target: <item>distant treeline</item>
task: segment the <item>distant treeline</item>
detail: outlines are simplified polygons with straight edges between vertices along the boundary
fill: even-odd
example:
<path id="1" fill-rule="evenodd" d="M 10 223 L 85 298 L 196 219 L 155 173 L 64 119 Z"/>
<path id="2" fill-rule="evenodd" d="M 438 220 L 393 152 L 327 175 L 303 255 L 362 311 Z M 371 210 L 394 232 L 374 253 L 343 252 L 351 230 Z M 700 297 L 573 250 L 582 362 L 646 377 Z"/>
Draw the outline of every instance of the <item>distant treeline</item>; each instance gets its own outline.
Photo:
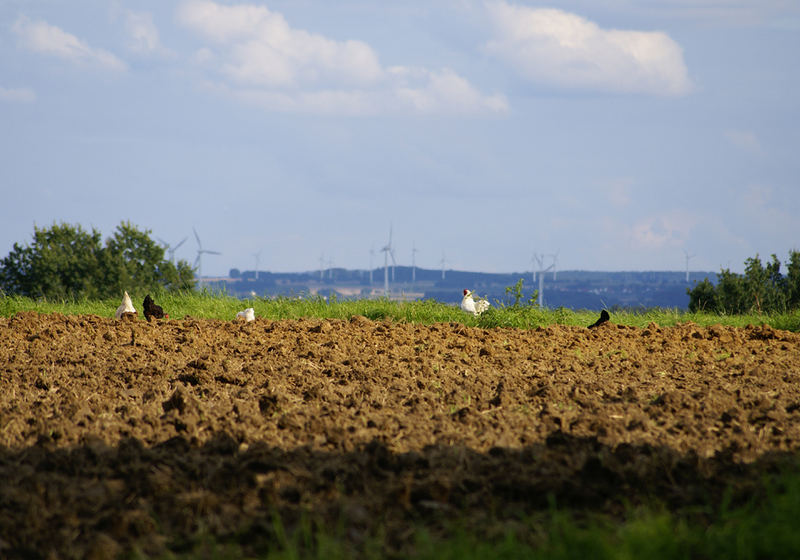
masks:
<path id="1" fill-rule="evenodd" d="M 781 273 L 781 263 L 775 254 L 771 254 L 771 261 L 763 265 L 758 255 L 745 261 L 745 272 L 742 276 L 724 268 L 717 276 L 716 285 L 706 278 L 687 291 L 690 297 L 689 311 L 702 311 L 731 314 L 755 313 L 782 313 L 800 308 L 800 251 L 793 251 L 789 253 L 786 276 Z"/>
<path id="2" fill-rule="evenodd" d="M 544 306 L 550 308 L 564 307 L 576 310 L 623 309 L 649 309 L 654 308 L 687 309 L 689 300 L 687 290 L 692 284 L 685 271 L 598 271 L 564 270 L 547 272 L 543 278 Z M 458 304 L 466 287 L 497 305 L 507 305 L 514 302 L 508 297 L 507 288 L 521 281 L 522 301 L 536 300 L 535 294 L 539 287 L 539 275 L 528 271 L 505 273 L 493 273 L 453 270 L 429 269 L 399 265 L 388 272 L 390 293 L 395 297 L 411 297 L 453 304 Z M 308 294 L 313 287 L 315 293 L 345 298 L 343 287 L 352 295 L 353 288 L 360 289 L 359 298 L 371 297 L 383 292 L 384 272 L 382 268 L 370 270 L 330 269 L 301 272 L 274 272 L 231 269 L 228 279 L 218 279 L 203 285 L 242 298 L 256 296 L 275 297 Z M 716 273 L 707 271 L 692 271 L 690 277 L 716 279 Z"/>

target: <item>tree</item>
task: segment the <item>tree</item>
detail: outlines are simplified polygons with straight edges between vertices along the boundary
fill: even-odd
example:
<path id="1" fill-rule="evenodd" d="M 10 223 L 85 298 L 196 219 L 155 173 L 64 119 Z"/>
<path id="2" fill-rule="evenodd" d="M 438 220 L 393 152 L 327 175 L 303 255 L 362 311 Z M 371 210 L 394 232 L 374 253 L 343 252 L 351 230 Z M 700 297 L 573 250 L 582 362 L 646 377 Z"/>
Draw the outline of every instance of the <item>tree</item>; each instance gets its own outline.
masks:
<path id="1" fill-rule="evenodd" d="M 785 299 L 782 289 L 783 280 L 780 273 L 780 263 L 773 253 L 772 261 L 764 268 L 758 255 L 753 258 L 745 259 L 745 274 L 744 278 L 745 294 L 745 303 L 751 309 L 759 313 L 767 310 L 776 311 L 785 311 Z"/>
<path id="2" fill-rule="evenodd" d="M 739 314 L 744 313 L 747 308 L 745 301 L 745 288 L 743 279 L 737 274 L 732 272 L 728 269 L 722 269 L 718 278 L 717 290 L 717 312 L 735 314 Z"/>
<path id="3" fill-rule="evenodd" d="M 790 258 L 787 267 L 786 285 L 787 299 L 787 308 L 794 309 L 800 308 L 800 251 L 794 250 L 790 252 Z"/>
<path id="4" fill-rule="evenodd" d="M 691 312 L 696 312 L 700 311 L 713 312 L 717 312 L 717 301 L 716 292 L 713 284 L 706 277 L 702 282 L 696 283 L 694 289 L 687 289 L 690 299 L 688 307 Z"/>
<path id="5" fill-rule="evenodd" d="M 57 299 L 85 297 L 90 298 L 117 297 L 124 291 L 155 291 L 161 288 L 174 291 L 194 288 L 194 274 L 187 261 L 179 261 L 177 266 L 164 259 L 164 250 L 151 239 L 149 230 L 140 231 L 129 222 L 123 222 L 117 228 L 113 236 L 102 245 L 100 231 L 85 232 L 81 227 L 63 223 L 40 229 L 35 227 L 33 243 L 25 246 L 15 243 L 12 252 L 0 261 L 0 288 L 6 293 Z"/>
<path id="6" fill-rule="evenodd" d="M 765 266 L 758 255 L 745 260 L 745 275 L 734 274 L 728 269 L 721 270 L 716 287 L 706 279 L 700 283 L 696 283 L 694 288 L 687 291 L 690 297 L 689 311 L 704 311 L 737 314 L 755 312 L 760 313 L 783 312 L 800 307 L 800 252 L 791 250 L 787 266 L 788 272 L 786 276 L 781 275 L 781 263 L 775 254 L 771 255 L 771 259 Z"/>
<path id="7" fill-rule="evenodd" d="M 91 297 L 100 297 L 104 295 L 96 280 L 102 268 L 103 255 L 100 232 L 94 229 L 90 232 L 83 231 L 82 227 L 61 223 L 46 229 L 34 228 L 34 236 L 32 245 L 22 246 L 15 242 L 12 252 L 0 262 L 0 287 L 3 291 L 33 297 L 65 298 L 80 295 Z"/>
<path id="8" fill-rule="evenodd" d="M 133 291 L 145 291 L 160 287 L 170 290 L 181 290 L 190 289 L 194 287 L 193 273 L 188 263 L 182 260 L 178 262 L 177 266 L 164 258 L 165 249 L 151 239 L 149 230 L 141 231 L 129 222 L 123 222 L 118 226 L 113 236 L 106 240 L 106 263 L 105 270 L 108 276 L 106 284 L 113 293 L 120 293 L 124 290 Z"/>

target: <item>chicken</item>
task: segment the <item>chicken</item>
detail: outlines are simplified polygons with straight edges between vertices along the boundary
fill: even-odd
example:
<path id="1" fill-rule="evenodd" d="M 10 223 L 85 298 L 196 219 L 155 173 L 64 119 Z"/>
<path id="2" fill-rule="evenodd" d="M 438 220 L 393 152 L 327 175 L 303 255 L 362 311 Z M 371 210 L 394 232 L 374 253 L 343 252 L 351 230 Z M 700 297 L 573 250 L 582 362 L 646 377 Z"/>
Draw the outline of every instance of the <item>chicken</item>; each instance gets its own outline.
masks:
<path id="1" fill-rule="evenodd" d="M 461 305 L 461 309 L 467 313 L 471 313 L 476 317 L 485 311 L 490 307 L 490 303 L 484 299 L 475 300 L 473 297 L 473 292 L 467 289 L 464 289 Z"/>
<path id="2" fill-rule="evenodd" d="M 144 315 L 148 322 L 153 318 L 158 319 L 169 318 L 168 314 L 164 312 L 161 306 L 155 304 L 154 300 L 153 300 L 149 294 L 145 296 L 143 304 Z"/>
<path id="3" fill-rule="evenodd" d="M 248 308 L 243 311 L 238 312 L 236 316 L 236 320 L 250 322 L 255 320 L 254 308 Z"/>
<path id="4" fill-rule="evenodd" d="M 607 310 L 603 309 L 600 316 L 596 322 L 588 326 L 589 329 L 594 328 L 599 326 L 606 322 L 610 319 L 610 315 Z"/>
<path id="5" fill-rule="evenodd" d="M 115 314 L 115 318 L 120 319 L 124 317 L 133 317 L 137 316 L 137 312 L 133 306 L 132 302 L 128 293 L 125 291 L 121 305 L 117 309 Z"/>

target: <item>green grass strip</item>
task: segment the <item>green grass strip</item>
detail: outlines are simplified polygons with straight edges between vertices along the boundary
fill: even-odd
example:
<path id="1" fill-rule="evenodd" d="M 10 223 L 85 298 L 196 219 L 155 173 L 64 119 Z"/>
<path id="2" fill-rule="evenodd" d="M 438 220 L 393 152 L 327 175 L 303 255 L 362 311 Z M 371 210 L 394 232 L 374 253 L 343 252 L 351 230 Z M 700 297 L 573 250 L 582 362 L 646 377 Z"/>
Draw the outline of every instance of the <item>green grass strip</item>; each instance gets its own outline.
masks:
<path id="1" fill-rule="evenodd" d="M 556 324 L 578 326 L 590 325 L 597 317 L 596 311 L 572 310 L 565 308 L 545 309 L 534 306 L 504 306 L 498 303 L 478 318 L 462 312 L 459 307 L 431 300 L 402 302 L 379 299 L 338 300 L 334 297 L 311 296 L 239 299 L 226 294 L 203 291 L 153 294 L 154 299 L 175 319 L 194 318 L 233 320 L 237 312 L 249 307 L 254 308 L 256 316 L 273 320 L 310 318 L 347 320 L 359 314 L 373 320 L 384 320 L 428 324 L 447 322 L 454 322 L 487 328 L 496 327 L 509 327 L 527 329 Z M 722 325 L 740 327 L 765 324 L 774 328 L 800 332 L 800 309 L 787 314 L 727 315 L 704 313 L 691 313 L 675 309 L 652 309 L 644 311 L 612 311 L 612 322 L 642 328 L 652 322 L 660 326 L 673 326 L 681 323 L 692 322 L 701 326 Z M 34 311 L 42 313 L 85 314 L 113 317 L 120 300 L 69 300 L 55 301 L 3 295 L 0 299 L 0 316 L 10 317 L 17 312 Z M 142 314 L 141 303 L 145 294 L 131 294 L 134 305 Z"/>

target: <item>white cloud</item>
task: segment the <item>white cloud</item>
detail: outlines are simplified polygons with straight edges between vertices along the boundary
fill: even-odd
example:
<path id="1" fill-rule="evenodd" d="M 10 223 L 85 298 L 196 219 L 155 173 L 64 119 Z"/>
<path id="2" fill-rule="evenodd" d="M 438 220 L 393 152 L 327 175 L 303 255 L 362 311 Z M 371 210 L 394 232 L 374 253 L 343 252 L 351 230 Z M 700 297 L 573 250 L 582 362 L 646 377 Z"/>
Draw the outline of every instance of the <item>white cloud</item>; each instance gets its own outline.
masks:
<path id="1" fill-rule="evenodd" d="M 291 27 L 282 15 L 256 5 L 223 5 L 207 0 L 189 0 L 180 5 L 177 14 L 179 21 L 212 42 L 198 50 L 195 60 L 218 72 L 225 81 L 218 89 L 271 110 L 358 114 L 390 112 L 436 113 L 502 112 L 508 109 L 506 99 L 499 95 L 484 95 L 465 79 L 450 69 L 434 70 L 398 66 L 384 69 L 372 47 L 360 40 L 334 40 L 319 34 Z"/>
<path id="2" fill-rule="evenodd" d="M 680 46 L 663 32 L 603 29 L 593 22 L 574 14 L 556 9 L 532 8 L 496 1 L 486 5 L 496 33 L 495 37 L 484 46 L 488 52 L 511 65 L 524 77 L 535 82 L 557 87 L 624 93 L 639 93 L 661 95 L 684 95 L 692 88 Z"/>
<path id="3" fill-rule="evenodd" d="M 425 77 L 416 81 L 399 78 L 389 81 L 385 87 L 370 89 L 336 89 L 290 90 L 247 88 L 232 88 L 228 86 L 213 85 L 209 87 L 268 110 L 275 111 L 307 112 L 324 114 L 361 115 L 373 115 L 387 113 L 428 114 L 440 113 L 453 114 L 466 114 L 488 112 L 504 112 L 509 108 L 503 95 L 483 96 L 465 80 L 448 70 L 433 72 L 421 70 L 414 71 L 404 68 L 402 73 L 420 74 Z M 397 72 L 399 68 L 391 68 L 390 74 Z"/>
<path id="4" fill-rule="evenodd" d="M 389 73 L 396 79 L 395 93 L 400 104 L 417 112 L 426 113 L 440 111 L 446 108 L 453 112 L 461 112 L 465 113 L 482 111 L 503 112 L 509 108 L 504 96 L 500 95 L 484 96 L 465 79 L 448 69 L 436 72 L 420 69 L 413 69 L 405 67 L 394 67 L 389 69 Z"/>
<path id="5" fill-rule="evenodd" d="M 7 88 L 0 86 L 0 101 L 9 102 L 33 102 L 36 98 L 35 92 L 29 88 Z"/>
<path id="6" fill-rule="evenodd" d="M 697 223 L 696 217 L 683 213 L 669 213 L 641 219 L 630 228 L 629 237 L 631 247 L 635 249 L 654 250 L 670 247 L 681 247 L 686 244 L 690 233 Z"/>
<path id="7" fill-rule="evenodd" d="M 130 11 L 125 14 L 125 28 L 128 35 L 128 43 L 131 51 L 141 54 L 168 54 L 169 52 L 161 43 L 158 30 L 154 24 L 151 13 L 139 13 Z"/>
<path id="8" fill-rule="evenodd" d="M 289 30 L 288 25 L 280 14 L 274 14 L 266 8 L 252 5 L 224 6 L 210 1 L 185 1 L 178 9 L 178 19 L 185 25 L 201 32 L 217 42 L 229 42 L 255 36 L 262 32 L 279 38 L 288 35 Z"/>
<path id="9" fill-rule="evenodd" d="M 102 49 L 92 48 L 75 36 L 43 21 L 32 21 L 23 16 L 16 21 L 13 28 L 23 46 L 32 51 L 54 56 L 77 63 L 95 64 L 113 70 L 123 70 L 127 67 L 124 62 L 111 53 Z"/>
<path id="10" fill-rule="evenodd" d="M 177 14 L 181 22 L 228 49 L 226 62 L 223 69 L 228 76 L 243 84 L 271 87 L 294 87 L 338 80 L 345 83 L 358 85 L 367 84 L 380 78 L 382 71 L 376 54 L 367 44 L 360 41 L 334 41 L 323 36 L 291 28 L 282 16 L 263 7 L 249 5 L 225 6 L 209 1 L 191 1 L 181 5 Z"/>

